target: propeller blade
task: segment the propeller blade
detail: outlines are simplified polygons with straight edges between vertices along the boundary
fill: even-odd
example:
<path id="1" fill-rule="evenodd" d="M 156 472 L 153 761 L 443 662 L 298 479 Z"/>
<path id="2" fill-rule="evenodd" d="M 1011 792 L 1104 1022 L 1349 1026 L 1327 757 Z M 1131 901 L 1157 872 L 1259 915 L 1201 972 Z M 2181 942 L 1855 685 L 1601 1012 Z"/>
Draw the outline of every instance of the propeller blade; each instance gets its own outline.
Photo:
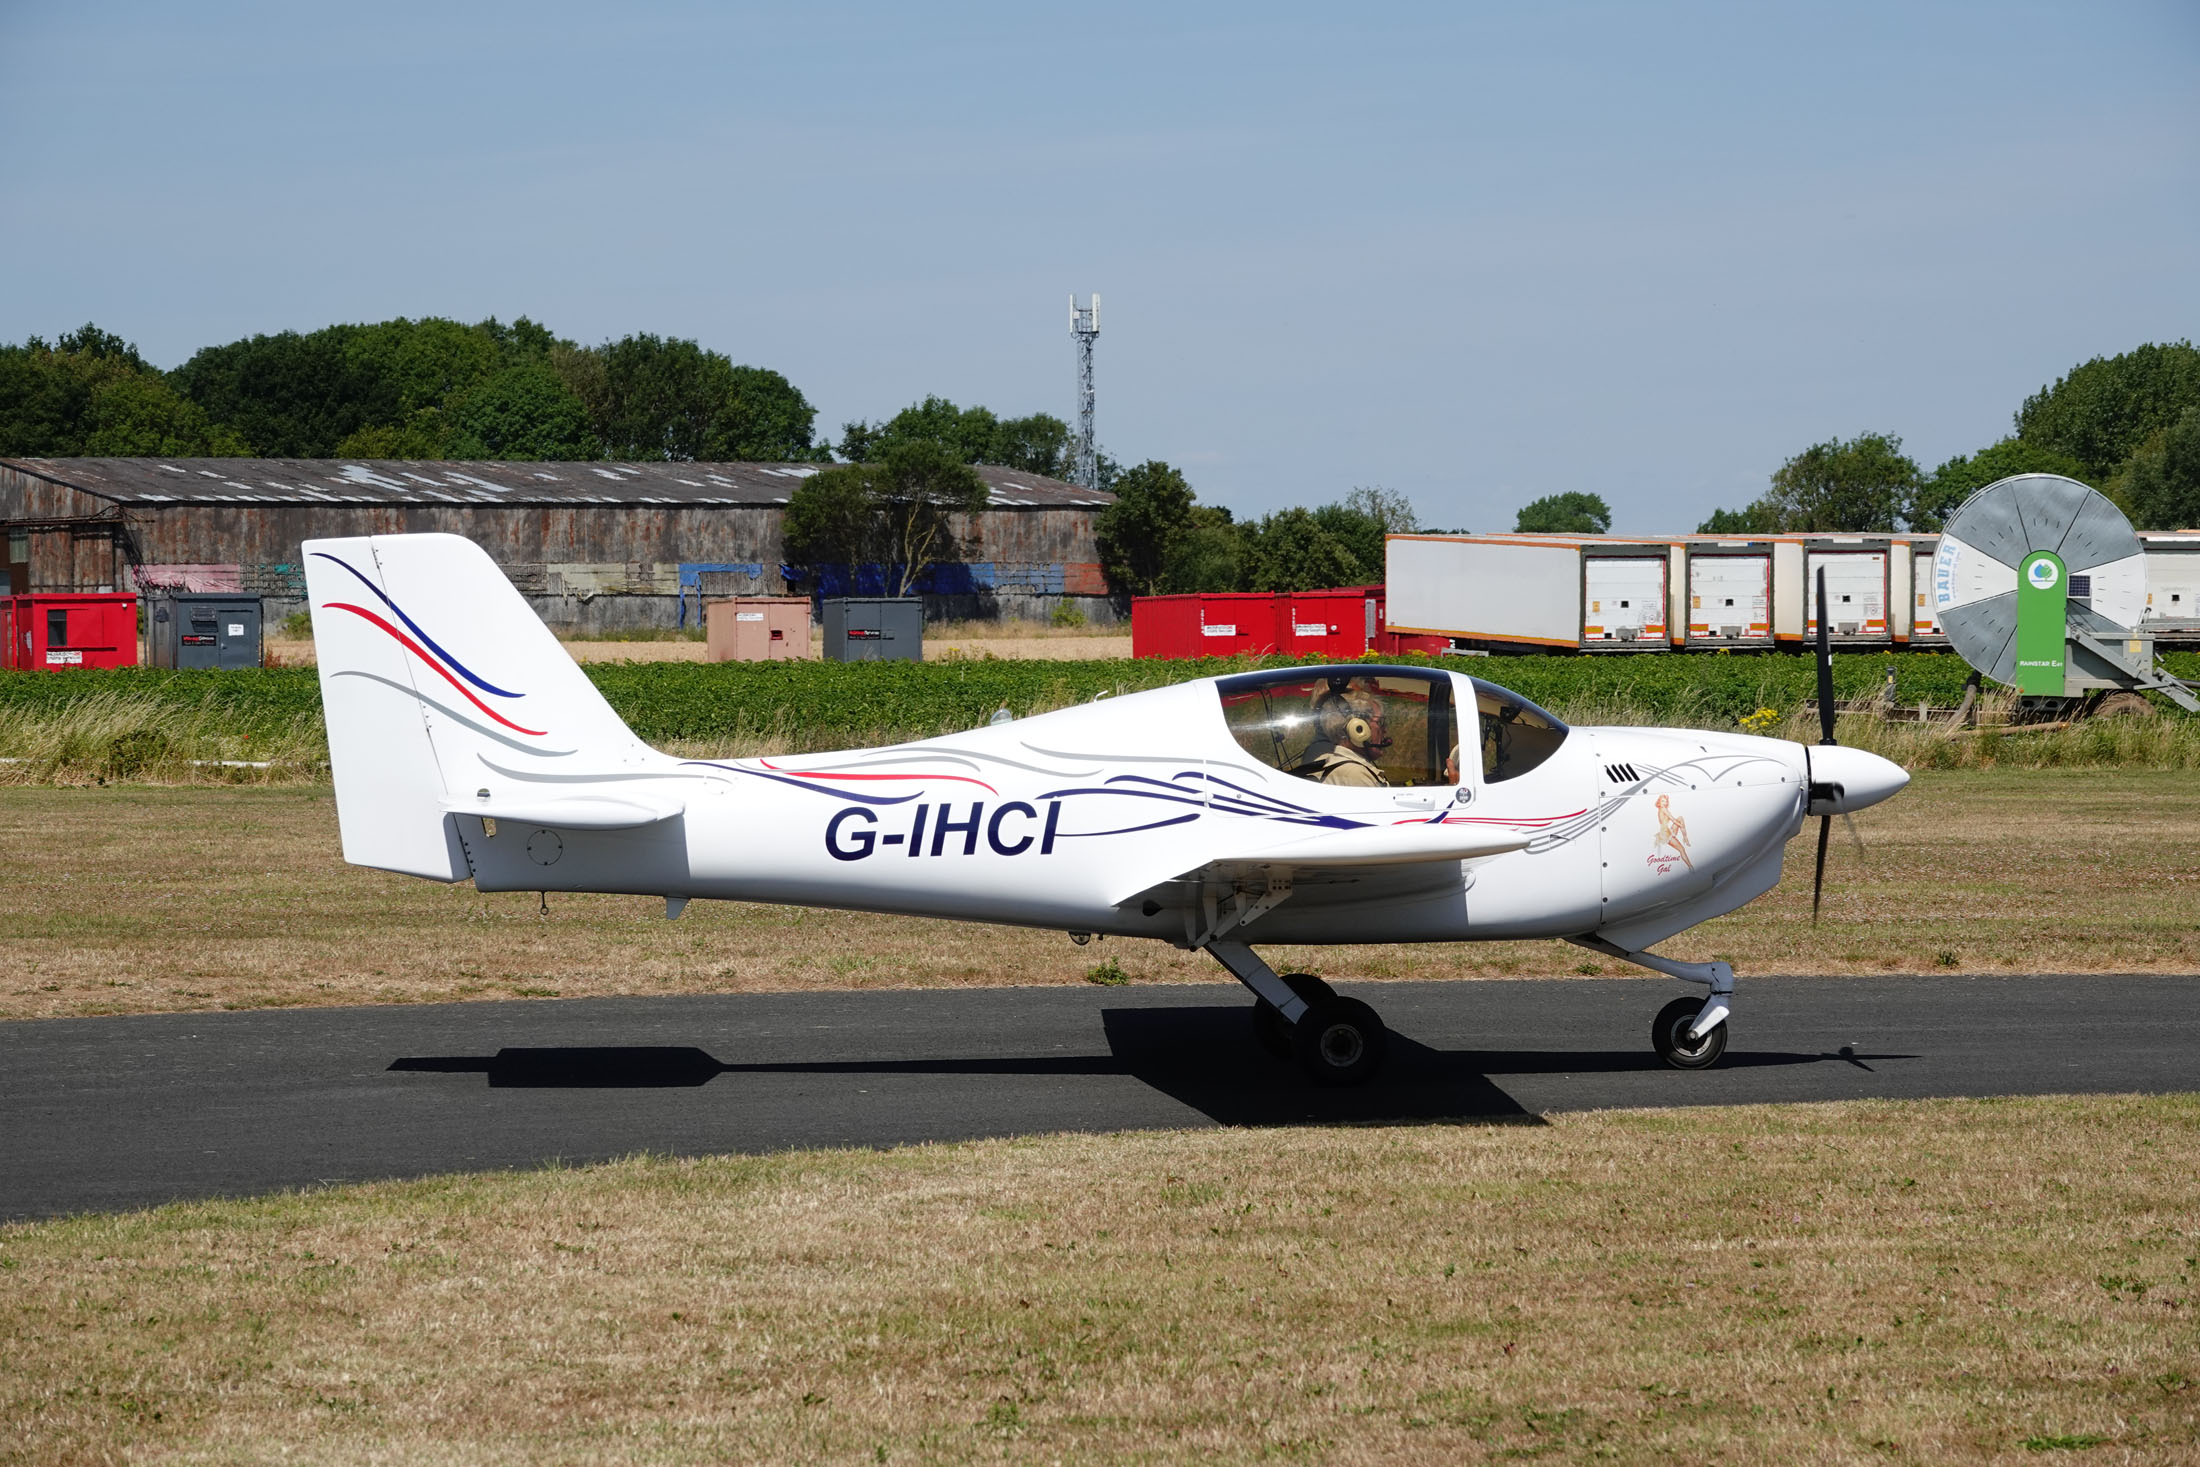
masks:
<path id="1" fill-rule="evenodd" d="M 1816 591 L 1817 610 L 1816 627 L 1816 646 L 1818 702 L 1822 734 L 1821 744 L 1835 745 L 1835 714 L 1829 628 L 1829 604 L 1825 565 L 1818 568 Z"/>
<path id="2" fill-rule="evenodd" d="M 1821 816 L 1821 825 L 1817 848 L 1816 864 L 1814 874 L 1812 916 L 1814 926 L 1817 922 L 1822 899 L 1823 886 L 1831 827 L 1831 815 Z"/>
<path id="3" fill-rule="evenodd" d="M 1845 828 L 1850 836 L 1858 853 L 1863 854 L 1866 848 L 1859 831 L 1851 815 L 1844 811 L 1842 817 Z"/>

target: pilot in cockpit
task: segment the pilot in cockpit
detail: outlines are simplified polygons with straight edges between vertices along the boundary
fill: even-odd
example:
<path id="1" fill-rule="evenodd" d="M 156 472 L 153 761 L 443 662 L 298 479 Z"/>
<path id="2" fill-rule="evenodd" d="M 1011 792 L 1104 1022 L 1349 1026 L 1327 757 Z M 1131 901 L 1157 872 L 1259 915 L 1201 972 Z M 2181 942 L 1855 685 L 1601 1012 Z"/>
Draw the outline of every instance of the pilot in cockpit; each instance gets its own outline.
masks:
<path id="1" fill-rule="evenodd" d="M 1341 689 L 1333 686 L 1317 698 L 1314 707 L 1316 736 L 1294 773 L 1319 782 L 1344 786 L 1387 786 L 1390 782 L 1374 761 L 1391 742 L 1385 735 L 1383 702 L 1365 691 Z"/>

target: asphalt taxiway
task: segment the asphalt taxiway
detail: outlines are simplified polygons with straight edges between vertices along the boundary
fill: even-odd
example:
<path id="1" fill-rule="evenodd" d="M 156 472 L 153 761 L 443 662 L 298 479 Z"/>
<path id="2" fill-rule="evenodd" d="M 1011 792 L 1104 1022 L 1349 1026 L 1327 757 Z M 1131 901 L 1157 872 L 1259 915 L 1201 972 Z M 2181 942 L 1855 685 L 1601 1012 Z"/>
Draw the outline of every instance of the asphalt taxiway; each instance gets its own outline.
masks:
<path id="1" fill-rule="evenodd" d="M 1394 1035 L 1386 1070 L 1365 1089 L 1316 1090 L 1252 1042 L 1248 1000 L 1235 987 L 1190 985 L 702 996 L 182 1014 L 0 1023 L 0 1218 L 34 1217 L 337 1182 L 603 1159 L 639 1152 L 701 1154 L 819 1146 L 869 1146 L 1055 1131 L 1387 1121 L 1474 1123 L 1571 1109 L 1915 1097 L 2200 1090 L 2200 979 L 2176 977 L 1745 978 L 1722 1066 L 1689 1074 L 1664 1068 L 1648 1048 L 1651 1015 L 1682 986 L 1651 978 L 1338 985 L 1378 1006 Z"/>

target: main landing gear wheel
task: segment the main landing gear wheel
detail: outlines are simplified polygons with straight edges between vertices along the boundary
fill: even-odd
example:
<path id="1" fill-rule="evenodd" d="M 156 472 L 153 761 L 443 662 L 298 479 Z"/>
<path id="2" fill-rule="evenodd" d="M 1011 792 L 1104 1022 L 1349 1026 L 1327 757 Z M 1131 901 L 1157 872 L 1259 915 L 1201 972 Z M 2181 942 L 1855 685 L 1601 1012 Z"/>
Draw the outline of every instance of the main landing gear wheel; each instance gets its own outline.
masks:
<path id="1" fill-rule="evenodd" d="M 1293 1027 L 1268 1000 L 1256 998 L 1252 1019 L 1255 1037 L 1260 1047 L 1278 1059 L 1291 1059 L 1294 1052 Z M 1280 975 L 1295 994 L 1310 1006 L 1338 998 L 1331 986 L 1316 975 L 1304 973 Z"/>
<path id="2" fill-rule="evenodd" d="M 1704 1006 L 1704 1000 L 1683 996 L 1662 1007 L 1652 1025 L 1652 1044 L 1658 1056 L 1670 1067 L 1689 1070 L 1709 1068 L 1719 1060 L 1726 1048 L 1728 1026 L 1724 1019 L 1701 1036 L 1691 1037 L 1690 1031 Z"/>
<path id="3" fill-rule="evenodd" d="M 1312 1004 L 1290 1032 L 1301 1067 L 1316 1084 L 1338 1086 L 1359 1084 L 1368 1079 L 1379 1065 L 1387 1044 L 1387 1032 L 1375 1011 L 1365 1003 L 1352 998 L 1334 998 Z"/>

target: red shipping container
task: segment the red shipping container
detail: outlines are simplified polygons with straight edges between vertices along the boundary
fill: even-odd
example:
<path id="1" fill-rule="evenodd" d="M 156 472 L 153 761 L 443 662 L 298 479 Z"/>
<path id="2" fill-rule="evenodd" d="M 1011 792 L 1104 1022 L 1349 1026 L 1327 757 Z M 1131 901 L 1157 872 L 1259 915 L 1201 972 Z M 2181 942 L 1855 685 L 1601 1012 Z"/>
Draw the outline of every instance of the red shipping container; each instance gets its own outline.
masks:
<path id="1" fill-rule="evenodd" d="M 1138 657 L 1179 658 L 1274 653 L 1279 644 L 1276 616 L 1278 598 L 1270 592 L 1184 593 L 1180 594 L 1133 598 L 1132 609 L 1133 656 Z"/>
<path id="2" fill-rule="evenodd" d="M 1379 629 L 1375 650 L 1386 656 L 1408 654 L 1439 656 L 1451 650 L 1452 639 L 1442 635 L 1395 632 Z"/>
<path id="3" fill-rule="evenodd" d="M 1383 587 L 1364 586 L 1278 594 L 1278 620 L 1281 650 L 1292 655 L 1355 660 L 1375 646 L 1383 625 Z"/>
<path id="4" fill-rule="evenodd" d="M 39 593 L 0 598 L 0 639 L 4 639 L 4 651 L 0 651 L 0 667 L 22 670 L 129 667 L 140 663 L 136 597 L 133 593 Z"/>
<path id="5" fill-rule="evenodd" d="M 1390 632 L 1385 625 L 1386 595 L 1382 585 L 1283 593 L 1247 592 L 1184 594 L 1134 598 L 1132 605 L 1133 656 L 1141 657 L 1187 657 L 1271 653 L 1352 661 L 1371 651 L 1381 655 L 1416 653 L 1441 656 L 1452 645 L 1446 636 Z"/>

